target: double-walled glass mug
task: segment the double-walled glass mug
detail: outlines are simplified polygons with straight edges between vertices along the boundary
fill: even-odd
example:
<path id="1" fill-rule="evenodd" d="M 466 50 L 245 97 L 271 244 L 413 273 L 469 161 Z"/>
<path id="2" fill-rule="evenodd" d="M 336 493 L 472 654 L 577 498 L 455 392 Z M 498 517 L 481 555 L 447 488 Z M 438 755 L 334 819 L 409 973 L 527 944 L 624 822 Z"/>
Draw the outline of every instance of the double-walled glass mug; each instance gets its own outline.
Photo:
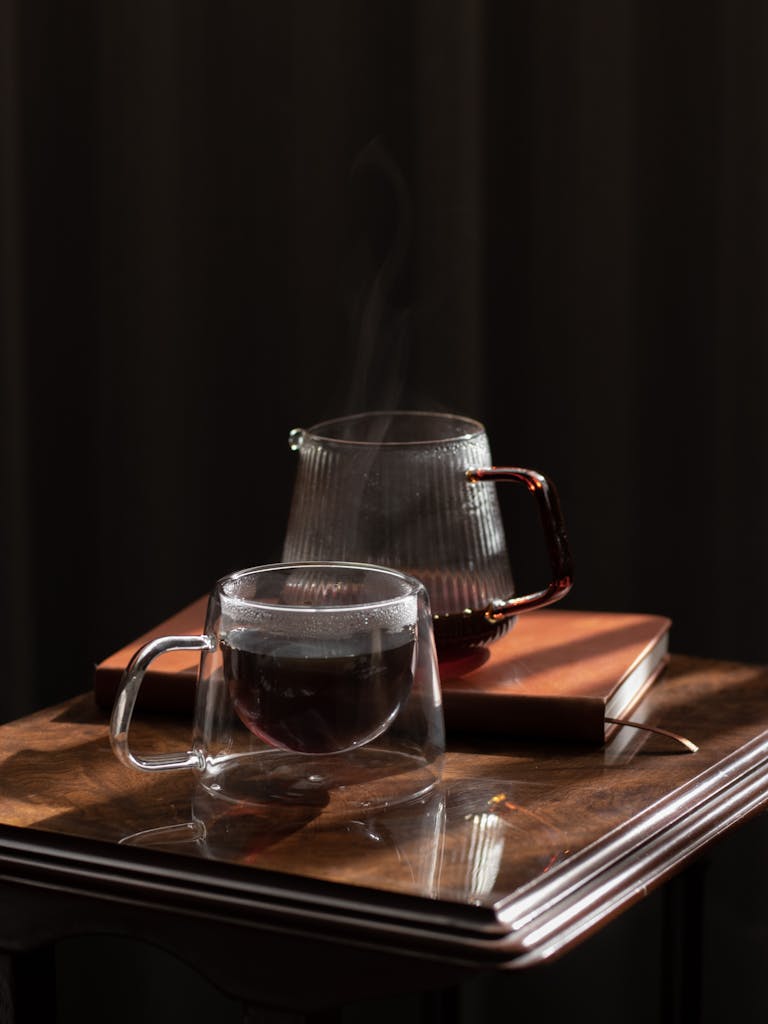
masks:
<path id="1" fill-rule="evenodd" d="M 360 564 L 316 563 L 266 565 L 234 573 L 220 580 L 209 598 L 204 634 L 197 636 L 169 636 L 150 641 L 138 651 L 122 677 L 112 716 L 111 736 L 114 752 L 123 763 L 147 771 L 190 768 L 198 774 L 192 815 L 204 825 L 241 813 L 245 804 L 320 808 L 379 807 L 422 796 L 438 782 L 445 745 L 440 690 L 428 596 L 422 583 L 393 569 Z M 187 751 L 142 756 L 131 749 L 128 730 L 144 672 L 155 657 L 175 649 L 201 650 L 192 745 Z"/>
<path id="2" fill-rule="evenodd" d="M 283 552 L 285 560 L 347 559 L 393 566 L 421 580 L 427 587 L 433 612 L 435 637 L 440 657 L 453 658 L 502 635 L 517 614 L 553 603 L 566 595 L 572 584 L 571 558 L 555 486 L 542 474 L 530 469 L 493 466 L 487 435 L 482 423 L 457 415 L 422 412 L 372 412 L 321 422 L 310 428 L 290 431 L 289 444 L 300 455 Z M 516 595 L 494 481 L 521 481 L 536 498 L 550 558 L 552 580 L 545 588 L 530 594 Z"/>

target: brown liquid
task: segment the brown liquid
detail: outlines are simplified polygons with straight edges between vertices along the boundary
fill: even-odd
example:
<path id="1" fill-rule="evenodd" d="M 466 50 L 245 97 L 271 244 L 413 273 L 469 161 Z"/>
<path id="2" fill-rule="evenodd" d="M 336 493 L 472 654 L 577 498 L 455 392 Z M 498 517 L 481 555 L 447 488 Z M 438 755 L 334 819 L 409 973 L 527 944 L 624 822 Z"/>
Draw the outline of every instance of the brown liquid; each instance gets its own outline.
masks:
<path id="1" fill-rule="evenodd" d="M 473 648 L 485 645 L 502 636 L 508 631 L 514 621 L 514 617 L 507 617 L 495 622 L 487 620 L 484 609 L 453 613 L 437 614 L 433 615 L 433 625 L 437 652 L 441 661 L 454 660 L 463 657 Z"/>
<path id="2" fill-rule="evenodd" d="M 236 712 L 248 729 L 276 747 L 304 753 L 333 753 L 357 747 L 379 735 L 395 717 L 411 688 L 414 644 L 412 631 L 351 638 L 308 639 L 296 643 L 274 638 L 256 630 L 240 629 L 231 631 L 222 646 L 225 673 Z"/>

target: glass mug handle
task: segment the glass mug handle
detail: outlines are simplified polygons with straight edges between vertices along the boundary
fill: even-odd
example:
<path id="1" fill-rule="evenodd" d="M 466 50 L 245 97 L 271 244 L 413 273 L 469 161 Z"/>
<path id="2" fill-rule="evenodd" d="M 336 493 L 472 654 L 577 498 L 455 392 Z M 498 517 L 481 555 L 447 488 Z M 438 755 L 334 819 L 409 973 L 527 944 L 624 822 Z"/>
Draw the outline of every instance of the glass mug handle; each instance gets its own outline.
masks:
<path id="1" fill-rule="evenodd" d="M 212 650 L 215 645 L 208 636 L 167 636 L 150 641 L 137 651 L 124 671 L 113 709 L 110 727 L 110 736 L 112 748 L 118 759 L 127 766 L 149 771 L 202 767 L 202 759 L 200 754 L 192 750 L 181 752 L 141 757 L 131 753 L 128 742 L 128 732 L 140 686 L 149 664 L 159 655 L 174 650 Z"/>
<path id="2" fill-rule="evenodd" d="M 471 469 L 466 472 L 467 480 L 472 484 L 487 481 L 507 482 L 512 481 L 523 482 L 531 493 L 536 497 L 540 519 L 545 533 L 553 579 L 545 589 L 530 594 L 495 600 L 487 610 L 484 616 L 491 622 L 498 622 L 507 617 L 553 603 L 566 595 L 571 588 L 573 580 L 572 560 L 559 501 L 554 484 L 540 473 L 528 469 L 508 467 L 493 467 L 485 469 Z"/>

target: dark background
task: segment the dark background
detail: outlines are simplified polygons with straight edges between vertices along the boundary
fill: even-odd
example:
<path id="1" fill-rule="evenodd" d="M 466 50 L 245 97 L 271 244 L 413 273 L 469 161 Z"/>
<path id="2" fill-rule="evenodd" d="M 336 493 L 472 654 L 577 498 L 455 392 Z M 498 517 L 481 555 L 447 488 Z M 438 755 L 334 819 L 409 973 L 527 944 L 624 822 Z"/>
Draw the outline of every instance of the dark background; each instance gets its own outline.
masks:
<path id="1" fill-rule="evenodd" d="M 366 407 L 436 408 L 475 415 L 488 425 L 496 462 L 537 467 L 558 483 L 577 565 L 570 607 L 670 614 L 676 651 L 744 660 L 768 661 L 768 529 L 766 366 L 768 230 L 768 7 L 759 0 L 238 0 L 110 0 L 0 0 L 0 284 L 2 471 L 0 611 L 6 635 L 0 721 L 87 689 L 94 663 L 208 589 L 228 570 L 278 559 L 295 465 L 285 439 L 290 428 Z M 523 587 L 540 572 L 527 541 L 512 539 L 514 564 Z"/>

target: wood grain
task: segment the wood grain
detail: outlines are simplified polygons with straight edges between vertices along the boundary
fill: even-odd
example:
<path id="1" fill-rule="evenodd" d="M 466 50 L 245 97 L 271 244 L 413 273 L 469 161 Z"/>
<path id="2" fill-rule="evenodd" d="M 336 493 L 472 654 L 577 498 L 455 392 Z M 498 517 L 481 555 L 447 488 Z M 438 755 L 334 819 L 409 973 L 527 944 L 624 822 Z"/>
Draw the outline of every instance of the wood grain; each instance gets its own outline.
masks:
<path id="1" fill-rule="evenodd" d="M 213 859 L 367 888 L 479 906 L 491 906 L 546 875 L 732 753 L 768 727 L 768 675 L 763 668 L 676 656 L 651 697 L 650 721 L 694 739 L 701 751 L 689 755 L 659 736 L 626 730 L 604 749 L 575 745 L 507 742 L 487 737 L 455 736 L 445 762 L 444 785 L 421 802 L 366 815 L 344 815 L 319 807 L 251 807 L 214 822 L 204 840 L 187 828 L 166 835 L 155 833 L 143 841 L 195 858 Z M 146 831 L 189 823 L 195 778 L 189 773 L 144 774 L 119 765 L 110 751 L 106 716 L 88 694 L 0 728 L 0 823 L 117 843 Z M 188 746 L 191 723 L 180 719 L 144 716 L 136 719 L 131 740 L 137 750 L 156 752 Z"/>

